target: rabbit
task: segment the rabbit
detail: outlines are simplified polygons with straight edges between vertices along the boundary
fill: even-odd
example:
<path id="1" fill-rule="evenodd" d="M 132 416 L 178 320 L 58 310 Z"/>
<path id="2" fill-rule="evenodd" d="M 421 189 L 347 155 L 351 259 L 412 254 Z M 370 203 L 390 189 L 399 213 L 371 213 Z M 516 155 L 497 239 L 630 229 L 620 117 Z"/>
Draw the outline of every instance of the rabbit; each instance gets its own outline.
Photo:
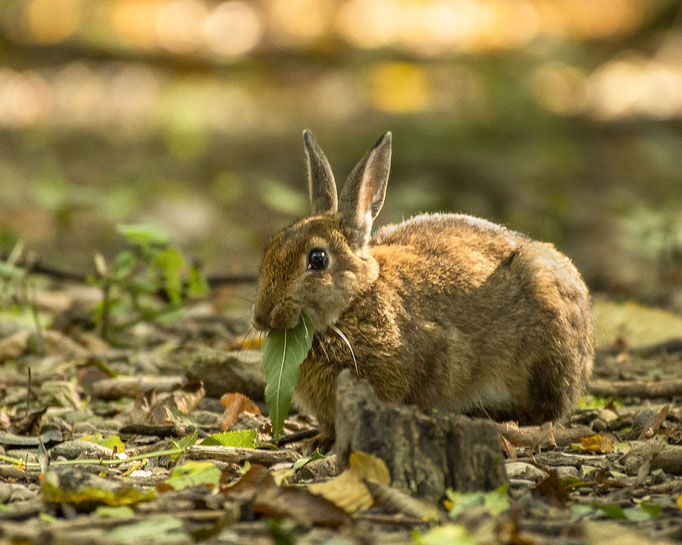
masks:
<path id="1" fill-rule="evenodd" d="M 303 131 L 312 214 L 281 231 L 268 242 L 261 266 L 252 319 L 255 328 L 262 331 L 296 327 L 304 310 L 314 325 L 313 345 L 300 369 L 295 397 L 319 420 L 319 435 L 309 440 L 306 450 L 333 445 L 336 378 L 344 367 L 370 382 L 381 400 L 428 409 L 442 409 L 528 424 L 562 419 L 582 393 L 591 374 L 594 356 L 593 327 L 588 289 L 572 262 L 548 243 L 539 242 L 492 222 L 467 215 L 444 213 L 422 214 L 369 234 L 385 198 L 391 158 L 391 132 L 384 134 L 352 171 L 339 196 L 329 162 L 310 131 Z"/>

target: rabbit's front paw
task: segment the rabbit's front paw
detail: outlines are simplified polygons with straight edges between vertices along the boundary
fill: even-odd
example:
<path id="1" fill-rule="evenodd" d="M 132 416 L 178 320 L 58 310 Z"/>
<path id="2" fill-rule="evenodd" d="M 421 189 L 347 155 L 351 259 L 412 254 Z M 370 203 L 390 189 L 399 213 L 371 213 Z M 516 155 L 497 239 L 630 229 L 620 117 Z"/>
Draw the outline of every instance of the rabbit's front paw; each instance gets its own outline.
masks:
<path id="1" fill-rule="evenodd" d="M 333 433 L 326 431 L 322 431 L 314 436 L 303 441 L 301 449 L 303 454 L 306 456 L 310 456 L 319 450 L 319 452 L 324 454 L 331 450 L 335 440 Z"/>

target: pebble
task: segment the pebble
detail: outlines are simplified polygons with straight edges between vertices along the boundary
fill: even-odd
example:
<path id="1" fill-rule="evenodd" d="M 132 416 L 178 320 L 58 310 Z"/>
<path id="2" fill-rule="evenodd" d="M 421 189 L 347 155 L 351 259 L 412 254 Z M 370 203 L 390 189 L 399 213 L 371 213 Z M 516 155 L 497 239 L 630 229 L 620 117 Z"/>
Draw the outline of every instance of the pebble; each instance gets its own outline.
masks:
<path id="1" fill-rule="evenodd" d="M 652 408 L 643 408 L 636 412 L 633 418 L 633 430 L 640 431 L 644 430 L 658 414 L 658 411 Z"/>
<path id="2" fill-rule="evenodd" d="M 530 463 L 514 461 L 506 463 L 505 466 L 506 472 L 509 479 L 529 479 L 538 480 L 547 477 L 548 473 Z"/>
<path id="3" fill-rule="evenodd" d="M 553 468 L 556 472 L 558 478 L 561 479 L 574 477 L 575 478 L 579 478 L 579 473 L 577 468 L 572 466 L 557 466 Z"/>

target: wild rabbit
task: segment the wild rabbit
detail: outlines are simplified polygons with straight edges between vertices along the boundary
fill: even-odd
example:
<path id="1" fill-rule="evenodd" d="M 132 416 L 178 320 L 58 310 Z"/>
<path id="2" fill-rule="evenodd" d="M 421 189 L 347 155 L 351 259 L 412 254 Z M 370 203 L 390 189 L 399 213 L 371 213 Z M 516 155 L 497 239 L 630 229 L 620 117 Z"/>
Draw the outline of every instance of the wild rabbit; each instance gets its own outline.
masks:
<path id="1" fill-rule="evenodd" d="M 316 330 L 311 351 L 301 366 L 297 391 L 300 402 L 319 418 L 320 433 L 308 446 L 330 447 L 333 441 L 336 378 L 343 367 L 370 381 L 381 400 L 430 408 L 439 408 L 531 423 L 557 419 L 568 413 L 591 375 L 594 351 L 589 292 L 574 265 L 550 244 L 539 242 L 485 220 L 461 214 L 425 214 L 382 228 L 371 238 L 371 227 L 384 202 L 391 159 L 391 132 L 384 134 L 352 171 L 338 199 L 334 178 L 327 159 L 310 131 L 304 132 L 312 213 L 270 239 L 262 262 L 252 324 L 260 330 L 296 327 L 303 310 L 310 316 Z"/>

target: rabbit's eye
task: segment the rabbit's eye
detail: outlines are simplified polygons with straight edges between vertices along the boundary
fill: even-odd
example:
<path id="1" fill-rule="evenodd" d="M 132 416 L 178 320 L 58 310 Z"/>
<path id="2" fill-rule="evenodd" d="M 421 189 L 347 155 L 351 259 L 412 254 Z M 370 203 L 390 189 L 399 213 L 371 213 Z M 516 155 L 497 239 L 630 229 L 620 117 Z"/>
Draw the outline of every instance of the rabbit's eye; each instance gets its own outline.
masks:
<path id="1" fill-rule="evenodd" d="M 318 248 L 313 248 L 308 255 L 307 270 L 325 270 L 329 263 L 329 259 L 327 254 L 325 250 Z"/>

